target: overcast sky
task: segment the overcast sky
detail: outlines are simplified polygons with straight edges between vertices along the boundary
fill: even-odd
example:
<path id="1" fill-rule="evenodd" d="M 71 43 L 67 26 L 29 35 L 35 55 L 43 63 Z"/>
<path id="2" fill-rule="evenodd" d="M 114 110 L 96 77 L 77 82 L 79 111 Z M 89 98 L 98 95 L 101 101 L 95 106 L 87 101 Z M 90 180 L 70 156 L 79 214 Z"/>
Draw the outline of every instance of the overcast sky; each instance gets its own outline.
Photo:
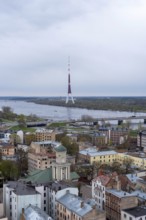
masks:
<path id="1" fill-rule="evenodd" d="M 67 64 L 69 55 L 71 60 L 71 78 L 72 94 L 75 96 L 88 96 L 92 95 L 97 96 L 146 96 L 146 0 L 0 0 L 0 96 L 66 96 L 67 90 L 67 85 L 68 69 Z"/>

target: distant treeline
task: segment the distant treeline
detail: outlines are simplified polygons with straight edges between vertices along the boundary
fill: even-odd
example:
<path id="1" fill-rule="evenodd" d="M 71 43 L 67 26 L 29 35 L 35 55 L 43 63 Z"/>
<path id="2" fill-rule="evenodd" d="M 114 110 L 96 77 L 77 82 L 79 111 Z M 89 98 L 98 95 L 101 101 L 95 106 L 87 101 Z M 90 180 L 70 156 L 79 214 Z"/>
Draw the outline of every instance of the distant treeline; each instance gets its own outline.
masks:
<path id="1" fill-rule="evenodd" d="M 75 104 L 72 104 L 70 101 L 67 105 L 65 102 L 65 97 L 18 97 L 13 99 L 18 100 L 24 100 L 29 102 L 33 102 L 39 104 L 49 105 L 60 106 L 70 107 L 81 108 L 91 109 L 98 110 L 107 110 L 122 111 L 141 112 L 146 112 L 146 97 L 76 97 L 75 100 Z"/>

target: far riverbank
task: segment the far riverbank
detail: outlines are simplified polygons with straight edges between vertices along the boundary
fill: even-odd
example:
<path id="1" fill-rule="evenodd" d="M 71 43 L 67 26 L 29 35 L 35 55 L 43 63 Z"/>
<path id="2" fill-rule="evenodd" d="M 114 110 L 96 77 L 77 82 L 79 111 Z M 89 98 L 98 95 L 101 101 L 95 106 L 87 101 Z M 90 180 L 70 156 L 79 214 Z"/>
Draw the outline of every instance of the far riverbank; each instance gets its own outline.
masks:
<path id="1" fill-rule="evenodd" d="M 60 121 L 79 120 L 84 115 L 86 115 L 96 119 L 97 118 L 120 117 L 122 117 L 122 116 L 126 117 L 130 117 L 135 113 L 133 112 L 120 111 L 100 110 L 91 110 L 83 108 L 74 108 L 68 107 L 54 106 L 48 105 L 36 104 L 32 102 L 23 101 L 3 99 L 0 99 L 0 108 L 3 106 L 7 106 L 11 107 L 13 111 L 17 114 L 22 114 L 27 115 L 34 114 L 42 118 L 46 119 L 50 121 Z M 146 113 L 138 112 L 137 111 L 136 115 L 146 116 Z"/>

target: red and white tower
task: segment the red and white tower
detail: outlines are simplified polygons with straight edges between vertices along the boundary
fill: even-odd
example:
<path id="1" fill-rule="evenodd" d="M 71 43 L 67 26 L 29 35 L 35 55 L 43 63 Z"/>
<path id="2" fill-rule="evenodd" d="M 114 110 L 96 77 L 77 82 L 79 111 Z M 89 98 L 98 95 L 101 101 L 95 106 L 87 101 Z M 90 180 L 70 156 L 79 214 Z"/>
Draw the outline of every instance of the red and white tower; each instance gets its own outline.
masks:
<path id="1" fill-rule="evenodd" d="M 68 101 L 71 100 L 74 105 L 74 99 L 72 95 L 71 88 L 71 84 L 70 71 L 70 57 L 68 57 L 68 93 L 66 99 L 66 103 L 70 102 Z"/>

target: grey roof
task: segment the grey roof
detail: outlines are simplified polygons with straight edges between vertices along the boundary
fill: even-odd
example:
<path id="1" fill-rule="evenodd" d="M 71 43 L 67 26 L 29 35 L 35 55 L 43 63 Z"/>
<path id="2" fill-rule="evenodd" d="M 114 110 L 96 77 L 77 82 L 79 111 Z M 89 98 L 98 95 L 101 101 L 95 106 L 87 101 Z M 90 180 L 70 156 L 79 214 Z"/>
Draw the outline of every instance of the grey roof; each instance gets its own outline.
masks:
<path id="1" fill-rule="evenodd" d="M 111 155 L 115 155 L 118 153 L 115 151 L 97 151 L 97 150 L 93 148 L 88 148 L 90 149 L 87 149 L 79 151 L 80 154 L 94 156 L 100 156 Z"/>
<path id="2" fill-rule="evenodd" d="M 12 188 L 14 193 L 17 195 L 34 195 L 39 193 L 35 190 L 35 188 L 31 186 L 27 186 L 27 185 L 20 181 L 10 181 L 7 183 L 7 187 L 10 188 Z"/>
<path id="3" fill-rule="evenodd" d="M 57 181 L 52 183 L 51 184 L 49 187 L 51 189 L 57 192 L 58 191 L 69 187 L 68 186 L 66 183 L 58 182 Z"/>
<path id="4" fill-rule="evenodd" d="M 146 200 L 146 193 L 141 191 L 142 190 L 136 190 L 132 192 L 131 195 L 137 196 L 139 198 L 143 200 Z"/>
<path id="5" fill-rule="evenodd" d="M 146 216 L 146 206 L 140 206 L 142 207 L 137 207 L 128 209 L 124 209 L 123 211 L 131 215 L 131 216 L 138 217 Z"/>
<path id="6" fill-rule="evenodd" d="M 138 179 L 139 181 L 141 178 L 136 175 L 138 174 L 128 174 L 126 175 L 127 177 L 132 183 L 136 183 Z"/>
<path id="7" fill-rule="evenodd" d="M 53 219 L 46 214 L 46 213 L 36 206 L 32 205 L 29 205 L 24 211 L 24 215 L 26 219 L 27 220 L 35 219 L 33 218 L 35 214 L 36 215 L 37 215 L 39 219 L 40 220 L 49 220 Z"/>
<path id="8" fill-rule="evenodd" d="M 107 189 L 106 192 L 110 193 L 120 198 L 129 197 L 133 197 L 136 195 L 132 194 L 131 194 L 127 192 L 121 190 L 119 191 L 115 189 Z"/>
<path id="9" fill-rule="evenodd" d="M 82 208 L 81 205 L 83 202 L 83 200 L 79 197 L 69 193 L 66 194 L 60 198 L 56 200 L 63 205 L 68 209 L 75 213 L 79 216 L 83 216 L 90 212 L 91 210 L 92 212 L 92 207 L 88 204 L 84 202 L 84 204 Z"/>

